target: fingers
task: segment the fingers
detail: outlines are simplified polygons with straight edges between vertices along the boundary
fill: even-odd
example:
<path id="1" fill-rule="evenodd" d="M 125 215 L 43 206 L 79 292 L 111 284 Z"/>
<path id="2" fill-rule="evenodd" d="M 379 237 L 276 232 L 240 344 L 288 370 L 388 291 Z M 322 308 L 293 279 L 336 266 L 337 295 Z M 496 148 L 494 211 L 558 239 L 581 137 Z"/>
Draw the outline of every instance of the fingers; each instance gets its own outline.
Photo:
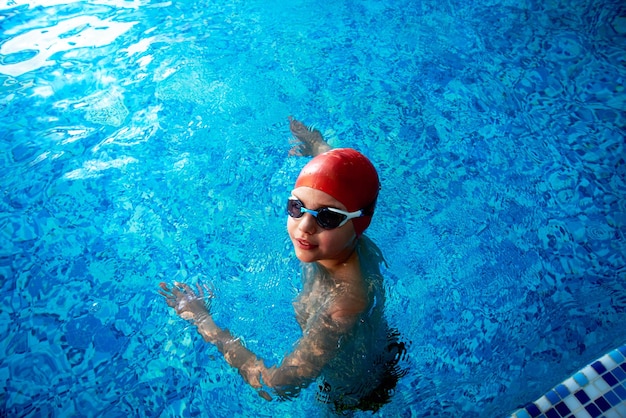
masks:
<path id="1" fill-rule="evenodd" d="M 165 296 L 173 294 L 174 296 L 178 296 L 178 295 L 183 293 L 183 292 L 187 293 L 196 294 L 192 288 L 186 284 L 176 281 L 175 280 L 173 288 L 169 289 L 167 285 L 163 282 L 159 283 L 159 286 L 162 290 L 159 291 L 159 293 Z M 203 296 L 203 291 L 199 283 L 197 285 L 200 295 Z"/>
<path id="2" fill-rule="evenodd" d="M 204 292 L 201 286 L 200 287 L 200 283 L 196 283 L 196 286 L 198 290 L 198 295 L 202 298 L 204 298 Z"/>
<path id="3" fill-rule="evenodd" d="M 214 298 L 215 296 L 214 289 L 213 291 L 213 286 L 209 287 L 207 284 L 203 284 L 203 286 L 207 293 L 208 298 Z"/>
<path id="4" fill-rule="evenodd" d="M 159 283 L 160 290 L 158 290 L 158 293 L 165 298 L 168 305 L 178 310 L 179 303 L 188 303 L 197 299 L 213 298 L 214 294 L 213 290 L 208 285 L 197 282 L 195 286 L 197 290 L 195 290 L 190 286 L 181 282 L 175 281 L 174 280 L 172 288 L 169 288 L 167 284 L 163 282 Z"/>
<path id="5" fill-rule="evenodd" d="M 307 127 L 301 122 L 297 120 L 292 118 L 291 120 L 290 118 L 290 126 L 289 126 L 291 133 L 297 137 L 308 131 Z"/>
<path id="6" fill-rule="evenodd" d="M 171 308 L 175 305 L 177 298 L 183 293 L 179 289 L 175 288 L 181 283 L 174 282 L 174 286 L 170 289 L 165 282 L 159 282 L 159 286 L 161 290 L 158 291 L 159 294 L 166 298 L 166 302 Z"/>
<path id="7" fill-rule="evenodd" d="M 168 299 L 174 298 L 174 296 L 171 291 L 164 282 L 162 282 L 158 284 L 162 290 L 159 290 L 158 293 Z"/>
<path id="8" fill-rule="evenodd" d="M 300 152 L 299 149 L 295 148 L 292 148 L 289 152 L 288 155 L 293 156 L 302 156 L 301 150 Z"/>
<path id="9" fill-rule="evenodd" d="M 180 282 L 174 281 L 173 284 L 171 291 L 176 298 L 183 296 L 186 290 L 185 291 L 184 285 Z"/>
<path id="10" fill-rule="evenodd" d="M 186 293 L 191 294 L 195 296 L 195 293 L 191 287 L 186 284 L 179 282 L 174 282 L 175 285 L 182 288 Z"/>

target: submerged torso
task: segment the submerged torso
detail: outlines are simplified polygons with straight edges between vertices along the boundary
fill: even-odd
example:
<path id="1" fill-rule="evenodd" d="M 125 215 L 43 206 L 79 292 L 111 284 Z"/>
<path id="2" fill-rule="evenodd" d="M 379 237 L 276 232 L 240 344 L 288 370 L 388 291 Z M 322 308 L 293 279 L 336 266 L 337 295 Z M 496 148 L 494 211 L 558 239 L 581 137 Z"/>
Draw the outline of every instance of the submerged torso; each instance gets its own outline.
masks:
<path id="1" fill-rule="evenodd" d="M 389 329 L 383 313 L 385 299 L 383 281 L 379 266 L 384 261 L 380 252 L 373 242 L 362 236 L 357 248 L 362 278 L 356 282 L 363 288 L 358 291 L 365 300 L 364 307 L 357 316 L 351 329 L 340 338 L 336 355 L 324 366 L 320 380 L 320 393 L 324 401 L 336 403 L 339 398 L 344 405 L 358 404 L 358 399 L 369 394 L 375 387 L 379 386 L 387 370 L 386 365 L 389 361 Z M 335 281 L 324 268 L 315 263 L 308 263 L 303 266 L 303 289 L 293 304 L 298 322 L 304 334 L 324 312 L 339 298 L 356 289 L 348 289 L 345 283 Z"/>

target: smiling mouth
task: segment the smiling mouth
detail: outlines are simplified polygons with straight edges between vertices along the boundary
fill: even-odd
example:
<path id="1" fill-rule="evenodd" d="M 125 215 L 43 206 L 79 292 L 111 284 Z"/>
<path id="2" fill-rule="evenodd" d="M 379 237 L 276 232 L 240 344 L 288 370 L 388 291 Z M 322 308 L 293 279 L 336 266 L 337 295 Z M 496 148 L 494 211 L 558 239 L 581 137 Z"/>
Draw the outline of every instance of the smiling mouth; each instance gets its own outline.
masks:
<path id="1" fill-rule="evenodd" d="M 296 240 L 296 241 L 298 245 L 301 249 L 309 250 L 314 248 L 317 246 L 315 245 L 314 245 L 305 240 L 297 239 Z"/>

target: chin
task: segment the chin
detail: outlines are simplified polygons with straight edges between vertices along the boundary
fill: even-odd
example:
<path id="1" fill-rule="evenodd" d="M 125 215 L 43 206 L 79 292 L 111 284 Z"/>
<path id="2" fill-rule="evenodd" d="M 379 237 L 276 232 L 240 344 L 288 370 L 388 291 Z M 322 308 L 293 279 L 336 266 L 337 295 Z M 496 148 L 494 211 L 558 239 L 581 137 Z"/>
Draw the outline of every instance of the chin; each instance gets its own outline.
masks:
<path id="1" fill-rule="evenodd" d="M 298 252 L 296 252 L 296 256 L 301 262 L 310 263 L 316 261 L 318 260 L 313 256 L 309 254 L 302 254 Z"/>

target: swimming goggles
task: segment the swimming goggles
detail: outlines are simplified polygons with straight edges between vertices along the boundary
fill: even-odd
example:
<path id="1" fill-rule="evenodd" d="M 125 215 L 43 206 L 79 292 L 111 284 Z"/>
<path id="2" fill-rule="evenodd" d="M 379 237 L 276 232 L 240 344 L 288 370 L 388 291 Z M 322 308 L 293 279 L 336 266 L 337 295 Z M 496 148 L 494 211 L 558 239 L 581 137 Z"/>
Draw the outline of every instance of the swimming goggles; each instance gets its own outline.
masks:
<path id="1" fill-rule="evenodd" d="M 298 199 L 294 197 L 290 197 L 288 200 L 287 209 L 289 216 L 296 218 L 302 217 L 304 213 L 309 213 L 316 218 L 318 225 L 324 229 L 328 230 L 340 227 L 347 223 L 348 220 L 355 218 L 361 217 L 365 215 L 363 210 L 359 210 L 354 212 L 348 212 L 338 209 L 330 207 L 323 207 L 316 210 L 312 210 L 305 207 L 303 203 Z"/>

